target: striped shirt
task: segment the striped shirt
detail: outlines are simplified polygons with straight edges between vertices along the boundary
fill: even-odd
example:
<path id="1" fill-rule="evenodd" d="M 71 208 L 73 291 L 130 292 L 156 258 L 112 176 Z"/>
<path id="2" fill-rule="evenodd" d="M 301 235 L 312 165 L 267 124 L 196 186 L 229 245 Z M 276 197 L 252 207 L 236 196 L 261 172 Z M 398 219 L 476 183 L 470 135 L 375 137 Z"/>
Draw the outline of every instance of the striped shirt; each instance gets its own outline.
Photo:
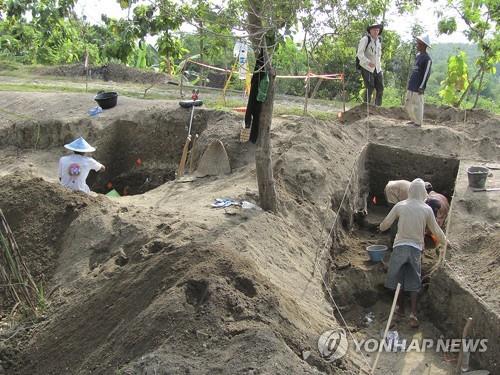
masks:
<path id="1" fill-rule="evenodd" d="M 418 92 L 421 88 L 421 90 L 425 90 L 427 82 L 429 78 L 431 72 L 431 68 L 432 62 L 431 57 L 425 52 L 417 54 L 415 65 L 412 72 L 408 85 L 408 91 Z"/>

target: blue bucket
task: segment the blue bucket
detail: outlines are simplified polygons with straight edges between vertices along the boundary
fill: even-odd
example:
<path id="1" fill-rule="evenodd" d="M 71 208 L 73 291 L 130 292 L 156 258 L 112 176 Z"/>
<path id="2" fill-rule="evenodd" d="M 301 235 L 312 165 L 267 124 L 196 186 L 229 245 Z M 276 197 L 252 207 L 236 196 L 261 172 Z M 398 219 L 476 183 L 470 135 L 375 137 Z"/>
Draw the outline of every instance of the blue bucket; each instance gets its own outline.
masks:
<path id="1" fill-rule="evenodd" d="M 371 261 L 376 263 L 382 261 L 384 257 L 388 250 L 388 247 L 385 245 L 371 245 L 366 247 L 369 256 Z"/>

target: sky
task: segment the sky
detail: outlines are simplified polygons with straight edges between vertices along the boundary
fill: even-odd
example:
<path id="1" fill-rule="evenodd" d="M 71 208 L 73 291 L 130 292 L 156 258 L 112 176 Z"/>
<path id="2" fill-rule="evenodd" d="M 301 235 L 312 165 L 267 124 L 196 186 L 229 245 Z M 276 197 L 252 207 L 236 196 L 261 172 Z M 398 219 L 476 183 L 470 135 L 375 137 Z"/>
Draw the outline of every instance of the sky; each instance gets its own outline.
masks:
<path id="1" fill-rule="evenodd" d="M 439 43 L 449 43 L 453 42 L 460 43 L 464 43 L 468 42 L 462 31 L 466 26 L 462 23 L 458 22 L 458 31 L 450 35 L 437 35 L 437 20 L 436 11 L 442 11 L 447 0 L 442 0 L 435 2 L 428 0 L 423 0 L 422 5 L 417 11 L 410 15 L 401 16 L 394 10 L 390 12 L 387 17 L 387 25 L 386 29 L 395 30 L 407 41 L 410 37 L 411 26 L 416 22 L 423 26 L 424 30 L 429 34 L 432 44 Z M 79 16 L 86 15 L 89 22 L 94 23 L 99 23 L 101 19 L 101 14 L 105 14 L 110 17 L 118 18 L 127 16 L 127 11 L 121 9 L 116 0 L 78 0 L 75 10 Z M 184 27 L 183 31 L 194 31 L 188 27 Z"/>

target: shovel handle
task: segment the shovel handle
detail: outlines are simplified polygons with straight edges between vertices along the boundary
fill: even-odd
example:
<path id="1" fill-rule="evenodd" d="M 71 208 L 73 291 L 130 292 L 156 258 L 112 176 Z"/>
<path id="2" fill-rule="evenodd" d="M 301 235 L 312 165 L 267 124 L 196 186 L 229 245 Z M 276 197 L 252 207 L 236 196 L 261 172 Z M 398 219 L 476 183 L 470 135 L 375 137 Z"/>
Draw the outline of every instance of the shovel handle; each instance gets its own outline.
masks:
<path id="1" fill-rule="evenodd" d="M 178 178 L 183 176 L 184 174 L 187 157 L 189 146 L 191 139 L 191 137 L 192 136 L 188 135 L 184 146 L 180 162 L 178 170 L 177 175 Z"/>
<path id="2" fill-rule="evenodd" d="M 197 142 L 199 136 L 196 134 L 193 140 L 190 152 L 189 153 L 189 173 L 191 174 L 193 171 L 193 152 Z"/>

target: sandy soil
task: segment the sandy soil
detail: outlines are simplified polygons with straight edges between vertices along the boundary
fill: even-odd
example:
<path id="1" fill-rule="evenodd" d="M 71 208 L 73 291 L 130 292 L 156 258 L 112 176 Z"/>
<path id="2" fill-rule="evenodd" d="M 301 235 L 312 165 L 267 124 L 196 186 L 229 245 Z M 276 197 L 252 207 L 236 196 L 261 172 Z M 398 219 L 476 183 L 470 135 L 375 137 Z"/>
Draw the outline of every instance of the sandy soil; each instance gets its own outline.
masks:
<path id="1" fill-rule="evenodd" d="M 253 146 L 238 144 L 241 116 L 206 110 L 200 111 L 194 125 L 200 136 L 200 151 L 213 137 L 221 138 L 229 154 L 233 173 L 227 177 L 198 179 L 191 183 L 165 182 L 142 194 L 111 199 L 104 196 L 90 197 L 68 192 L 55 183 L 55 170 L 64 142 L 81 133 L 98 146 L 96 157 L 121 170 L 93 181 L 98 185 L 136 171 L 134 162 L 140 149 L 144 169 L 154 176 L 167 165 L 177 165 L 186 132 L 187 113 L 174 104 L 121 97 L 119 106 L 97 118 L 87 118 L 85 111 L 94 104 L 89 96 L 78 94 L 0 93 L 0 106 L 6 114 L 0 125 L 0 155 L 5 161 L 0 168 L 0 207 L 4 210 L 37 280 L 44 282 L 50 307 L 38 321 L 15 323 L 5 319 L 0 350 L 1 365 L 12 374 L 317 374 L 357 374 L 364 360 L 355 354 L 331 364 L 321 358 L 316 347 L 319 334 L 340 325 L 322 281 L 324 276 L 335 290 L 335 280 L 348 271 L 378 280 L 384 277 L 381 268 L 366 265 L 363 249 L 368 239 L 351 232 L 356 229 L 353 218 L 363 187 L 352 185 L 343 205 L 338 209 L 348 182 L 355 172 L 361 150 L 369 141 L 429 154 L 498 163 L 499 118 L 481 112 L 468 114 L 467 124 L 457 123 L 460 113 L 430 107 L 428 122 L 422 129 L 406 128 L 404 114 L 398 109 L 374 109 L 366 120 L 364 107 L 347 112 L 344 123 L 329 123 L 296 116 L 274 118 L 272 136 L 274 169 L 281 206 L 278 215 L 255 210 L 210 208 L 214 198 L 229 197 L 258 203 Z M 350 324 L 360 337 L 372 337 L 381 327 L 390 299 L 375 300 L 365 308 L 377 312 L 377 321 L 371 328 L 357 327 L 366 295 L 379 296 L 372 291 L 375 281 L 366 284 L 364 294 L 353 295 L 349 277 L 345 288 L 336 288 Z M 386 356 L 380 363 L 380 373 L 395 374 L 423 373 L 432 365 L 434 374 L 445 373 L 449 367 L 440 356 Z M 498 302 L 498 286 L 490 277 L 473 279 L 474 270 L 490 266 L 492 259 L 474 256 L 475 262 L 464 277 L 492 303 Z M 484 213 L 479 194 L 473 207 L 487 224 L 487 242 L 498 229 L 494 212 Z M 468 262 L 469 244 L 457 234 L 453 236 L 458 248 L 451 261 L 457 264 Z M 401 333 L 434 337 L 440 334 L 429 320 L 417 333 L 401 322 Z M 334 233 L 335 244 L 324 249 L 330 226 L 337 214 L 340 219 Z M 486 257 L 499 257 L 495 250 Z"/>

